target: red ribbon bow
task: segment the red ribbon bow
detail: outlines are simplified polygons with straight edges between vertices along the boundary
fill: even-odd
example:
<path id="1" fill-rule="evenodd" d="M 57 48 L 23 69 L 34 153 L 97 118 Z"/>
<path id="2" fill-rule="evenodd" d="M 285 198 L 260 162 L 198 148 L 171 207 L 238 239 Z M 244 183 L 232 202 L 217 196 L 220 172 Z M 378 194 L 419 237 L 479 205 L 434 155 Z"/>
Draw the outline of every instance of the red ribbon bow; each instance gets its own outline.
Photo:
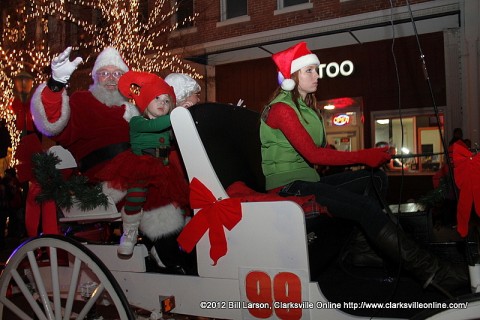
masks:
<path id="1" fill-rule="evenodd" d="M 457 229 L 460 235 L 464 238 L 468 233 L 468 227 L 473 203 L 477 213 L 480 217 L 480 158 L 478 155 L 474 155 L 462 144 L 457 142 L 453 146 L 454 178 L 457 186 L 460 190 L 458 203 L 457 206 Z"/>
<path id="2" fill-rule="evenodd" d="M 241 219 L 242 215 L 241 204 L 240 199 L 235 198 L 221 199 L 216 199 L 210 190 L 197 179 L 193 178 L 190 184 L 190 205 L 192 209 L 200 209 L 191 220 L 184 228 L 177 239 L 178 242 L 185 251 L 191 252 L 195 246 L 208 229 L 211 248 L 210 249 L 210 256 L 213 261 L 213 265 L 217 264 L 218 259 L 225 255 L 228 252 L 226 239 L 224 231 L 224 227 L 231 231 Z"/>

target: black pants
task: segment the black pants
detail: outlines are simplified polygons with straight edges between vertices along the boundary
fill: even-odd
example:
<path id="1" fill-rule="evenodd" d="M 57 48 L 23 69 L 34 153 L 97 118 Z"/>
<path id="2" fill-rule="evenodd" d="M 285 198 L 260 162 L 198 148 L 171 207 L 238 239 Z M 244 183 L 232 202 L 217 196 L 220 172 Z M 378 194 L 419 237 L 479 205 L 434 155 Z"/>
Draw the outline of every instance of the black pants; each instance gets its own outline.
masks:
<path id="1" fill-rule="evenodd" d="M 317 182 L 295 181 L 285 186 L 279 193 L 281 196 L 293 195 L 298 196 L 315 195 L 316 200 L 320 205 L 325 206 L 333 217 L 352 221 L 358 224 L 369 238 L 374 238 L 387 223 L 390 219 L 383 210 L 383 204 L 378 197 L 384 197 L 388 186 L 388 182 L 386 174 L 380 170 L 358 170 L 356 171 L 350 171 L 323 177 Z"/>

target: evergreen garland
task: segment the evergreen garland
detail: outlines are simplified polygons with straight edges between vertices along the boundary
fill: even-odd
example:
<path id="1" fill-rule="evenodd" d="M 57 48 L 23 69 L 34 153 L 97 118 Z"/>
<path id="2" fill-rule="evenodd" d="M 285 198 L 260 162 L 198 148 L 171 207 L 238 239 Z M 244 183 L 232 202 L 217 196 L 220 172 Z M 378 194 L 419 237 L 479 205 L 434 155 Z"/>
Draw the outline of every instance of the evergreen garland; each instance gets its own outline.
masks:
<path id="1" fill-rule="evenodd" d="M 441 178 L 438 187 L 428 192 L 423 196 L 418 199 L 418 203 L 419 203 L 427 207 L 437 207 L 442 205 L 444 200 L 447 198 L 448 193 L 450 189 L 449 183 L 450 179 L 445 178 Z"/>
<path id="2" fill-rule="evenodd" d="M 62 161 L 57 156 L 51 153 L 45 152 L 42 153 L 35 153 L 32 157 L 33 169 L 33 173 L 37 181 L 41 187 L 41 193 L 36 197 L 36 201 L 40 203 L 49 200 L 55 201 L 58 206 L 70 210 L 75 203 L 83 211 L 91 210 L 102 205 L 107 209 L 108 203 L 107 197 L 102 191 L 101 184 L 93 184 L 89 183 L 88 178 L 82 175 L 74 174 L 66 180 L 60 171 L 55 166 Z"/>

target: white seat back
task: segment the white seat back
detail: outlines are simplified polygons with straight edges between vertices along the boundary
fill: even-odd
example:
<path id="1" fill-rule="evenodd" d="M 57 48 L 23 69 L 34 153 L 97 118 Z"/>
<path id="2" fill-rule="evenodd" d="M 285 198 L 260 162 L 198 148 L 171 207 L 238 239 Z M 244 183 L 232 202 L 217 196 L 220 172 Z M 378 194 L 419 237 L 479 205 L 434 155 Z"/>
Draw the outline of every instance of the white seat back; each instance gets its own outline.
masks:
<path id="1" fill-rule="evenodd" d="M 239 268 L 280 269 L 301 270 L 309 274 L 308 257 L 304 216 L 301 207 L 291 201 L 280 201 L 276 202 L 256 202 L 242 203 L 242 219 L 231 231 L 225 230 L 228 247 L 228 253 L 218 261 L 217 265 L 213 266 L 209 255 L 210 247 L 208 234 L 204 235 L 197 245 L 197 259 L 199 275 L 207 277 L 239 279 Z M 187 108 L 175 108 L 171 114 L 172 125 L 188 175 L 190 181 L 195 177 L 201 181 L 213 193 L 216 198 L 226 198 L 227 195 L 217 176 L 208 156 L 191 115 Z"/>

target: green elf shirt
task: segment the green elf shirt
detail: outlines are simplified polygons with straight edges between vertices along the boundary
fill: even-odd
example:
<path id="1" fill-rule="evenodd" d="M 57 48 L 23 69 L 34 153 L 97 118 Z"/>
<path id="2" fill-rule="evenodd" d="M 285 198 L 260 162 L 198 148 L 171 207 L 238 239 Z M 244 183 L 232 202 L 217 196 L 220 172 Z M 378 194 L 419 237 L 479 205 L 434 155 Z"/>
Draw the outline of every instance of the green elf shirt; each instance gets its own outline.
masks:
<path id="1" fill-rule="evenodd" d="M 171 126 L 170 115 L 165 115 L 152 119 L 147 119 L 142 116 L 136 116 L 132 117 L 129 124 L 130 126 L 130 140 L 132 152 L 137 155 L 142 155 L 142 149 L 169 147 L 171 143 L 171 134 L 170 130 Z"/>

